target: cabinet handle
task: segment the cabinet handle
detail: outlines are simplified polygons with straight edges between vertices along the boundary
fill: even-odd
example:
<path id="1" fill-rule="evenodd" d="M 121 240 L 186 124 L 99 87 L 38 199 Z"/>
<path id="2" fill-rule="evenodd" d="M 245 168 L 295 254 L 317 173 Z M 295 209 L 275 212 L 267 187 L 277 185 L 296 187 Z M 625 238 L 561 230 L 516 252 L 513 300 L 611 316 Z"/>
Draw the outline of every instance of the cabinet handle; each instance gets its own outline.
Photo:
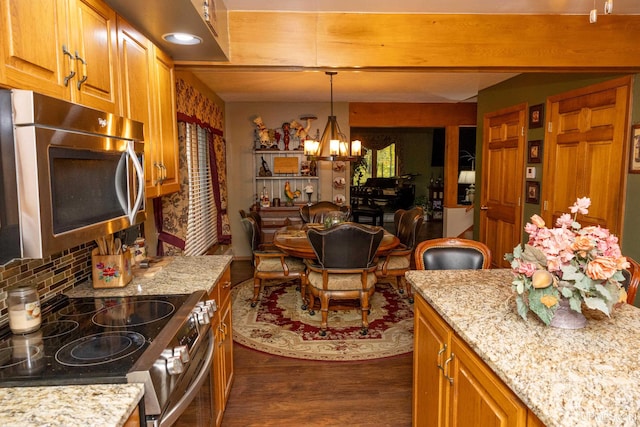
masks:
<path id="1" fill-rule="evenodd" d="M 445 378 L 449 381 L 452 386 L 453 384 L 453 378 L 448 375 L 447 374 L 445 371 L 446 370 L 449 363 L 453 360 L 455 356 L 454 353 L 451 353 L 451 356 L 445 361 L 444 365 L 443 374 Z"/>
<path id="2" fill-rule="evenodd" d="M 231 287 L 231 281 L 227 281 L 223 284 L 223 288 L 225 288 L 226 289 Z"/>
<path id="3" fill-rule="evenodd" d="M 87 65 L 85 60 L 79 56 L 77 50 L 75 53 L 75 59 L 80 61 L 82 64 L 83 75 L 81 79 L 77 81 L 77 89 L 80 90 L 82 85 L 87 79 L 88 78 L 87 73 Z"/>
<path id="4" fill-rule="evenodd" d="M 162 175 L 162 167 L 160 163 L 154 162 L 154 167 L 158 169 L 159 170 L 158 174 L 159 178 L 154 182 L 154 185 L 162 184 L 163 180 Z"/>
<path id="5" fill-rule="evenodd" d="M 446 351 L 447 347 L 447 344 L 445 343 L 442 348 L 441 348 L 437 354 L 437 367 L 440 369 L 444 372 L 444 368 L 441 364 L 441 358 L 442 354 Z"/>
<path id="6" fill-rule="evenodd" d="M 69 56 L 70 60 L 69 62 L 70 72 L 66 77 L 65 75 L 63 82 L 64 82 L 64 86 L 67 87 L 69 83 L 70 80 L 74 77 L 76 73 L 74 69 L 74 62 L 75 58 L 67 49 L 65 45 L 62 46 L 63 55 L 65 55 Z"/>

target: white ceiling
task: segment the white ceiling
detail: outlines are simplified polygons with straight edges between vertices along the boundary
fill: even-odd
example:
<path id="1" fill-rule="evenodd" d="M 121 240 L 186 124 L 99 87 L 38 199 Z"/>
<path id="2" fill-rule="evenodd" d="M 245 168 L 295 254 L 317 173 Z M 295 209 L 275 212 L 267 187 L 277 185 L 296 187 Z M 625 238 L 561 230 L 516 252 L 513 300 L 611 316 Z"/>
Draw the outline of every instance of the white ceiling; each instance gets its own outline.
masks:
<path id="1" fill-rule="evenodd" d="M 587 20 L 589 12 L 595 6 L 601 15 L 606 0 L 358 0 L 214 0 L 218 6 L 223 1 L 229 11 L 239 10 L 300 11 L 362 13 L 412 13 L 545 14 L 583 14 Z M 333 78 L 334 102 L 465 102 L 474 101 L 478 91 L 513 77 L 513 73 L 482 73 L 462 72 L 452 73 L 393 71 L 364 71 L 344 70 Z M 193 69 L 194 74 L 226 102 L 322 102 L 330 100 L 330 88 L 329 77 L 321 70 L 313 71 L 247 70 L 220 67 L 211 69 L 203 68 Z M 150 11 L 145 2 L 125 0 L 107 0 L 117 11 L 143 30 L 177 60 L 184 59 L 184 50 L 178 50 L 162 41 L 160 36 L 176 23 L 183 27 L 203 26 L 197 14 L 188 14 L 184 11 L 193 11 L 192 0 L 157 0 L 157 7 Z M 612 0 L 614 14 L 640 14 L 640 0 Z"/>

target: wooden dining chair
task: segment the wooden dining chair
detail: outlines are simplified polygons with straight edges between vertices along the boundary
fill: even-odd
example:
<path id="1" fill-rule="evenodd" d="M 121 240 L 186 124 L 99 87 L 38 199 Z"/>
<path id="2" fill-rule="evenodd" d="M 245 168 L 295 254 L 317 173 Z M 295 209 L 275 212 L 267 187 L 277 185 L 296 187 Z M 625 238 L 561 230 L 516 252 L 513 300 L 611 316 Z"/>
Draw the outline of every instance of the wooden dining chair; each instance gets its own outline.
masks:
<path id="1" fill-rule="evenodd" d="M 251 304 L 252 308 L 256 306 L 265 281 L 269 279 L 277 279 L 300 278 L 301 283 L 300 287 L 303 291 L 305 288 L 306 268 L 301 259 L 289 256 L 271 245 L 263 245 L 261 242 L 261 232 L 254 218 L 248 215 L 244 218 L 240 218 L 250 243 L 252 249 L 254 269 L 254 292 Z"/>
<path id="2" fill-rule="evenodd" d="M 636 261 L 629 257 L 626 257 L 630 265 L 630 267 L 622 272 L 625 277 L 625 279 L 622 285 L 625 289 L 627 293 L 627 304 L 634 305 L 638 287 L 640 283 L 640 264 Z"/>
<path id="3" fill-rule="evenodd" d="M 315 297 L 320 300 L 321 320 L 320 335 L 325 336 L 328 326 L 328 312 L 331 299 L 340 300 L 359 299 L 362 319 L 362 334 L 366 335 L 368 331 L 368 313 L 370 309 L 369 301 L 375 290 L 376 279 L 375 271 L 377 267 L 375 259 L 376 253 L 384 235 L 384 230 L 379 227 L 373 228 L 354 223 L 343 223 L 327 229 L 308 229 L 308 237 L 318 260 L 306 260 L 307 268 L 306 284 L 309 301 L 306 305 L 310 314 L 314 314 Z"/>
<path id="4" fill-rule="evenodd" d="M 491 262 L 491 254 L 490 250 L 484 243 L 472 240 L 459 238 L 441 238 L 423 241 L 417 245 L 415 253 L 415 259 L 416 269 L 421 270 L 452 270 L 475 269 L 486 269 L 490 268 Z"/>
<path id="5" fill-rule="evenodd" d="M 341 206 L 329 201 L 321 201 L 311 205 L 303 205 L 300 209 L 300 215 L 304 223 L 323 223 L 324 217 L 327 213 L 334 211 L 339 211 L 345 214 L 347 221 L 351 214 L 350 207 L 346 205 Z"/>
<path id="6" fill-rule="evenodd" d="M 420 206 L 409 210 L 400 209 L 395 212 L 394 216 L 394 220 L 396 227 L 396 235 L 400 241 L 400 245 L 378 260 L 376 274 L 379 279 L 386 279 L 390 278 L 394 287 L 401 293 L 406 292 L 410 302 L 412 302 L 412 294 L 411 289 L 405 279 L 405 273 L 411 268 L 411 261 L 417 242 L 417 235 L 424 219 L 424 211 Z"/>

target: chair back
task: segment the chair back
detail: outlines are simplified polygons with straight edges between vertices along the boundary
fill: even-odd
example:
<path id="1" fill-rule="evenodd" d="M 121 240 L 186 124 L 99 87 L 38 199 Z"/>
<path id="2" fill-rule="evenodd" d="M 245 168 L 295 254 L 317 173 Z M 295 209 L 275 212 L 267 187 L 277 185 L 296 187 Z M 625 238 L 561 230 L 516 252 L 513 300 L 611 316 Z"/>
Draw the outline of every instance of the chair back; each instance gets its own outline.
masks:
<path id="1" fill-rule="evenodd" d="M 348 221 L 351 214 L 350 207 L 347 205 L 340 206 L 330 201 L 321 201 L 311 205 L 305 205 L 300 208 L 300 215 L 304 223 L 323 223 L 324 217 L 328 212 L 337 211 L 345 213 Z"/>
<path id="2" fill-rule="evenodd" d="M 394 220 L 396 228 L 396 236 L 405 247 L 410 248 L 414 248 L 417 242 L 417 235 L 421 226 L 422 226 L 424 219 L 424 213 L 422 207 L 414 207 L 413 209 L 407 210 L 399 209 L 394 215 Z"/>
<path id="3" fill-rule="evenodd" d="M 256 222 L 248 213 L 245 218 L 241 218 L 241 221 L 251 247 L 252 251 L 258 250 L 261 243 L 261 232 L 259 227 Z"/>
<path id="4" fill-rule="evenodd" d="M 635 301 L 638 286 L 640 283 L 640 264 L 636 261 L 629 257 L 626 257 L 630 265 L 629 269 L 623 270 L 623 274 L 626 279 L 621 283 L 627 293 L 627 303 L 633 305 Z"/>
<path id="5" fill-rule="evenodd" d="M 442 238 L 423 241 L 417 245 L 415 253 L 415 259 L 416 269 L 429 270 L 452 270 L 475 269 L 485 269 L 490 268 L 491 262 L 491 253 L 489 248 L 481 242 L 466 239 L 456 238 Z"/>
<path id="6" fill-rule="evenodd" d="M 348 269 L 364 269 L 375 266 L 376 253 L 381 243 L 385 231 L 380 227 L 369 227 L 349 222 L 337 225 L 328 229 L 308 229 L 308 238 L 316 255 L 318 262 L 323 268 Z"/>

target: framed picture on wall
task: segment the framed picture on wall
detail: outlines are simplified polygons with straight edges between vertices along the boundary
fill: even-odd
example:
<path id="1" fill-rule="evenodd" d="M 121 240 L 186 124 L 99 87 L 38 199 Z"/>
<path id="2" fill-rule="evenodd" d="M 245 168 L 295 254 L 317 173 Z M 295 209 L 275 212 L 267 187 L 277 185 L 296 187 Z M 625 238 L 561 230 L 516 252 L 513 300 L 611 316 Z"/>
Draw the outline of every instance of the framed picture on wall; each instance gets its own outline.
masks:
<path id="1" fill-rule="evenodd" d="M 542 140 L 534 140 L 532 141 L 528 141 L 528 163 L 541 163 L 542 155 Z"/>
<path id="2" fill-rule="evenodd" d="M 540 186 L 539 182 L 535 181 L 526 181 L 526 203 L 539 204 L 540 194 Z"/>
<path id="3" fill-rule="evenodd" d="M 631 144 L 630 167 L 629 173 L 640 173 L 640 124 L 636 124 L 632 126 L 631 135 Z"/>
<path id="4" fill-rule="evenodd" d="M 542 127 L 544 120 L 544 104 L 540 104 L 529 107 L 529 128 L 538 128 Z"/>

